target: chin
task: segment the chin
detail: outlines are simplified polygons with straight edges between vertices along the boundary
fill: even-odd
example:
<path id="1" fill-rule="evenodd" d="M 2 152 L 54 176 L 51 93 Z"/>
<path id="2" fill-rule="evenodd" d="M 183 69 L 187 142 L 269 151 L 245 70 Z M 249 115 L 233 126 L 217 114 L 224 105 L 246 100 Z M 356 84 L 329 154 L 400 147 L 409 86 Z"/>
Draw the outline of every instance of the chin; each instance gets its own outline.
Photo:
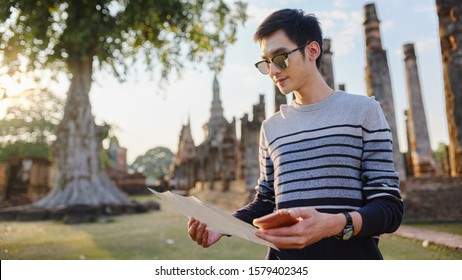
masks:
<path id="1" fill-rule="evenodd" d="M 286 87 L 282 87 L 278 85 L 277 85 L 281 94 L 286 95 L 292 92 L 292 90 L 290 90 L 290 89 Z"/>

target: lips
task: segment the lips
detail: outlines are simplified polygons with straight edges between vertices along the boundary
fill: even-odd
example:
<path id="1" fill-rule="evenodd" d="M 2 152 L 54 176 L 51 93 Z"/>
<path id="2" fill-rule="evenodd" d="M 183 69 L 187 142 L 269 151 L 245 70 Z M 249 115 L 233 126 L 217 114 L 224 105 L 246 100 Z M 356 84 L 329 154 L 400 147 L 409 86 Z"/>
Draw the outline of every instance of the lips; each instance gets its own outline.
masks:
<path id="1" fill-rule="evenodd" d="M 286 80 L 289 78 L 285 77 L 283 78 L 278 78 L 276 81 L 277 84 L 281 84 Z"/>

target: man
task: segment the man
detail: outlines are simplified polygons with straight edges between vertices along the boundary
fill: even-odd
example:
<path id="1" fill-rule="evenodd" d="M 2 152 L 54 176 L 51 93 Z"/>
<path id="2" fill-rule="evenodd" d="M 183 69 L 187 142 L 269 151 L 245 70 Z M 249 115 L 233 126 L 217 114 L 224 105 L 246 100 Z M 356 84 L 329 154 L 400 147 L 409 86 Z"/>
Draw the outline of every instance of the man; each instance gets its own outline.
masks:
<path id="1" fill-rule="evenodd" d="M 299 220 L 295 225 L 271 229 L 258 229 L 257 236 L 274 244 L 281 250 L 269 249 L 267 259 L 383 259 L 378 247 L 378 236 L 383 233 L 395 231 L 400 225 L 403 214 L 403 203 L 400 195 L 398 174 L 394 170 L 391 133 L 379 104 L 375 99 L 333 90 L 326 84 L 319 71 L 322 52 L 322 33 L 317 19 L 311 15 L 306 15 L 300 10 L 285 9 L 272 13 L 258 28 L 253 38 L 260 43 L 263 60 L 255 64 L 261 73 L 269 76 L 277 85 L 283 94 L 294 93 L 296 99 L 289 105 L 282 105 L 280 111 L 264 121 L 261 128 L 259 157 L 260 163 L 260 176 L 254 201 L 234 213 L 236 217 L 248 223 L 259 217 L 284 209 Z M 188 224 L 190 237 L 203 247 L 211 246 L 221 238 L 222 234 L 207 230 L 206 225 L 191 217 Z"/>

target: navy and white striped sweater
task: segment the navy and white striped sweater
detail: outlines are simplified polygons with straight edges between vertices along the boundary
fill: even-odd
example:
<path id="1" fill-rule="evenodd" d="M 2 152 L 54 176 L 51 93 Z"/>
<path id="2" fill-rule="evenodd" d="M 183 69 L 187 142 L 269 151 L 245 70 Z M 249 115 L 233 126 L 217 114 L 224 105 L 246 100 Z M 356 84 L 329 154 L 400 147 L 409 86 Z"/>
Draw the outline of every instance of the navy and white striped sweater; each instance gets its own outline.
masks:
<path id="1" fill-rule="evenodd" d="M 278 251 L 270 249 L 267 258 L 294 259 L 381 259 L 381 254 L 377 247 L 378 240 L 373 238 L 383 233 L 395 231 L 401 223 L 403 212 L 403 203 L 400 195 L 398 174 L 394 169 L 391 132 L 378 102 L 373 98 L 338 91 L 329 97 L 318 103 L 307 105 L 299 105 L 294 102 L 290 105 L 282 105 L 280 111 L 263 122 L 260 135 L 260 176 L 254 201 L 235 213 L 236 217 L 249 223 L 254 219 L 270 213 L 277 209 L 285 209 L 297 207 L 312 207 L 321 212 L 334 213 L 349 211 L 357 211 L 361 214 L 363 221 L 362 229 L 359 235 L 348 241 L 340 241 L 333 238 L 327 238 L 300 250 L 284 250 Z"/>

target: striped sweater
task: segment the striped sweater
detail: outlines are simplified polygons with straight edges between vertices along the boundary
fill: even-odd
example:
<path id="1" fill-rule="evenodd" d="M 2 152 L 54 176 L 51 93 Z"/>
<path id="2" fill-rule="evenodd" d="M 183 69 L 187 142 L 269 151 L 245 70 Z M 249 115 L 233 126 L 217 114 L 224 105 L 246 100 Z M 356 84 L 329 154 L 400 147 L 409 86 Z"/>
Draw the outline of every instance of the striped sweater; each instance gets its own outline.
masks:
<path id="1" fill-rule="evenodd" d="M 254 201 L 236 212 L 235 216 L 249 223 L 255 218 L 268 214 L 277 209 L 285 209 L 297 207 L 312 207 L 321 212 L 334 213 L 357 211 L 361 214 L 363 221 L 361 232 L 349 241 L 340 241 L 333 238 L 327 238 L 300 250 L 270 250 L 267 258 L 274 259 L 378 259 L 382 257 L 377 246 L 379 238 L 374 238 L 383 233 L 395 231 L 402 221 L 403 205 L 400 195 L 398 174 L 394 169 L 391 132 L 378 102 L 373 98 L 338 91 L 321 102 L 309 105 L 299 105 L 294 102 L 290 105 L 282 105 L 280 111 L 263 122 L 261 130 L 259 158 L 260 164 L 260 173 Z"/>

